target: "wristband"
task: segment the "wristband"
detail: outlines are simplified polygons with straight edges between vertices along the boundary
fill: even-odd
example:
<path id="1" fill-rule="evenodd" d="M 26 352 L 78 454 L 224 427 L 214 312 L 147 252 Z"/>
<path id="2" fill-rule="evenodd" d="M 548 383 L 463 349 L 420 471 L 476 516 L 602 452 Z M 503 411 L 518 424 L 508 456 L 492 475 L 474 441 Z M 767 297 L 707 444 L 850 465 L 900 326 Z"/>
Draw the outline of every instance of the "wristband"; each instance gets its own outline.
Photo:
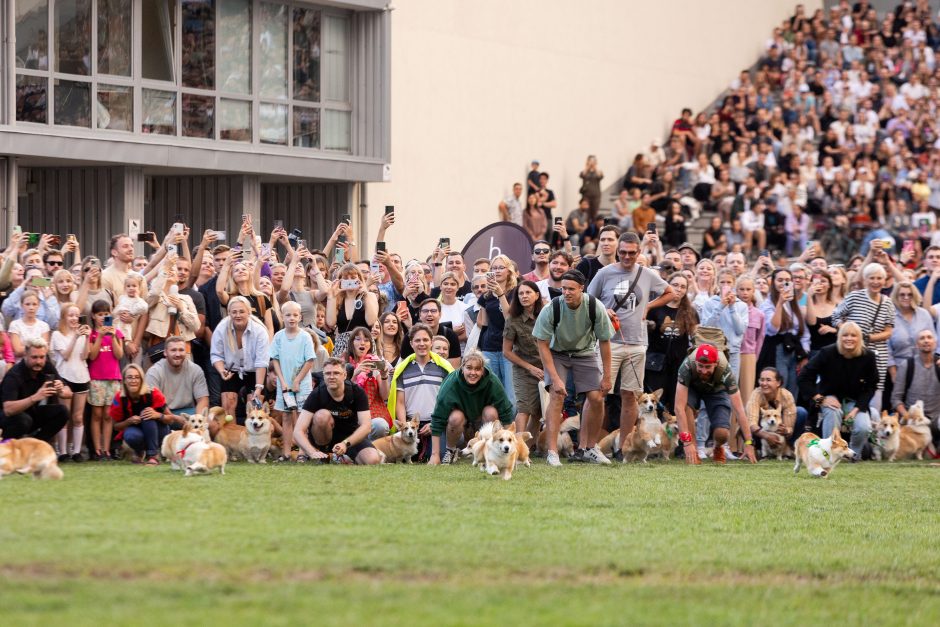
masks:
<path id="1" fill-rule="evenodd" d="M 264 385 L 262 384 L 256 384 L 255 387 L 255 389 L 263 389 Z"/>
<path id="2" fill-rule="evenodd" d="M 691 433 L 689 432 L 680 432 L 679 437 L 680 441 L 684 443 L 688 443 L 692 441 Z"/>
<path id="3" fill-rule="evenodd" d="M 753 445 L 753 441 L 750 439 L 748 439 L 744 441 L 745 446 L 751 446 Z"/>
<path id="4" fill-rule="evenodd" d="M 432 264 L 436 267 L 442 267 L 443 265 L 443 263 L 441 262 L 437 262 Z"/>

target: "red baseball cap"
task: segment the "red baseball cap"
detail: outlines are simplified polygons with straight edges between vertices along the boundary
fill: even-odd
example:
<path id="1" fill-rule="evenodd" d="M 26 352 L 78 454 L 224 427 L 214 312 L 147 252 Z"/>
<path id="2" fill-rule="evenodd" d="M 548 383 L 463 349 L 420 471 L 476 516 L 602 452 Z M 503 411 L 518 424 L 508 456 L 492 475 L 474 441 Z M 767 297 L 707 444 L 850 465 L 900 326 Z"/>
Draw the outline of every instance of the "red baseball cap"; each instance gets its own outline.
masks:
<path id="1" fill-rule="evenodd" d="M 717 347 L 709 344 L 701 344 L 696 351 L 695 356 L 696 362 L 704 364 L 714 364 L 718 362 L 719 359 Z"/>

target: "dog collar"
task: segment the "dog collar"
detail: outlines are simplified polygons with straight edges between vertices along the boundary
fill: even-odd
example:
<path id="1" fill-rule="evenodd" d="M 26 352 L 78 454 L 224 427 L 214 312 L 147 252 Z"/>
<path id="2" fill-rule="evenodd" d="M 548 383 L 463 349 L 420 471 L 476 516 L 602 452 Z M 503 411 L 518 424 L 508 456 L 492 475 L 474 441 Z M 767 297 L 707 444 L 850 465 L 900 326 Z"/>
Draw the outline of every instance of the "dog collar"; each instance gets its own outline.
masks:
<path id="1" fill-rule="evenodd" d="M 828 452 L 820 446 L 820 439 L 816 438 L 810 441 L 808 445 L 810 447 L 814 446 L 819 447 L 824 456 L 827 460 L 831 458 Z"/>
<path id="2" fill-rule="evenodd" d="M 672 438 L 675 432 L 675 431 L 671 426 L 667 425 L 665 427 L 665 431 L 668 437 Z"/>
<path id="3" fill-rule="evenodd" d="M 178 456 L 182 459 L 185 455 L 186 452 L 191 445 L 195 443 L 195 441 L 189 443 L 184 447 L 178 451 Z"/>
<path id="4" fill-rule="evenodd" d="M 0 444 L 6 444 L 12 441 L 12 438 L 5 438 L 1 440 L 0 439 Z"/>

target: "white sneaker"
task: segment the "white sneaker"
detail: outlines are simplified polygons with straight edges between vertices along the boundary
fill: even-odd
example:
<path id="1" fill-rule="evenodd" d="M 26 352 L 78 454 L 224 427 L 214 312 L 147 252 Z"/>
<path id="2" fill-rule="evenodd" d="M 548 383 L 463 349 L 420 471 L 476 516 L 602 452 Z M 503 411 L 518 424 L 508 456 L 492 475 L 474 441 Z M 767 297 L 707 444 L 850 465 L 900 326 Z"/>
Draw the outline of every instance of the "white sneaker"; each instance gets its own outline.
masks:
<path id="1" fill-rule="evenodd" d="M 549 466 L 559 467 L 563 465 L 560 461 L 558 453 L 555 451 L 549 451 L 546 456 L 546 461 Z"/>
<path id="2" fill-rule="evenodd" d="M 740 458 L 732 452 L 729 446 L 726 443 L 723 447 L 726 458 L 729 461 L 735 461 Z"/>
<path id="3" fill-rule="evenodd" d="M 707 459 L 709 456 L 705 448 L 700 446 L 698 447 L 697 448 L 697 452 L 699 459 Z"/>
<path id="4" fill-rule="evenodd" d="M 594 447 L 589 449 L 585 449 L 583 455 L 584 461 L 595 464 L 610 465 L 611 461 L 602 453 L 596 445 Z"/>

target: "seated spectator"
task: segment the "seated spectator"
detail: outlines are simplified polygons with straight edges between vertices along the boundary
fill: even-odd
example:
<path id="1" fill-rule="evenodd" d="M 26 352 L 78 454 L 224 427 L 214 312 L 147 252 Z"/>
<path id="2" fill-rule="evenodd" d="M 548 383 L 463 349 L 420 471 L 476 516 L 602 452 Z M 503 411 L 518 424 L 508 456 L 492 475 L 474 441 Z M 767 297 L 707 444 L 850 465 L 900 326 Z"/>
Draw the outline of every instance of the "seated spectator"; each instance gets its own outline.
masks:
<path id="1" fill-rule="evenodd" d="M 58 373 L 48 357 L 48 345 L 42 338 L 33 338 L 26 341 L 24 358 L 7 371 L 0 384 L 0 430 L 3 438 L 16 439 L 26 437 L 32 437 L 49 442 L 69 421 L 69 411 L 62 405 L 53 401 L 57 398 L 63 400 L 72 398 L 72 390 L 63 383 Z"/>
<path id="2" fill-rule="evenodd" d="M 317 387 L 306 400 L 294 429 L 294 439 L 301 451 L 297 461 L 302 463 L 311 459 L 326 459 L 331 454 L 340 460 L 345 457 L 354 463 L 362 465 L 372 465 L 381 463 L 381 458 L 368 437 L 372 428 L 369 401 L 364 390 L 346 380 L 346 369 L 341 359 L 329 358 L 323 368 L 324 385 Z"/>
<path id="3" fill-rule="evenodd" d="M 370 433 L 370 441 L 388 435 L 391 425 L 391 417 L 386 405 L 389 394 L 389 379 L 392 369 L 390 365 L 375 354 L 374 342 L 368 330 L 363 327 L 358 327 L 351 332 L 346 357 L 348 379 L 365 391 L 369 401 L 372 429 Z"/>
<path id="4" fill-rule="evenodd" d="M 782 387 L 783 380 L 779 372 L 774 368 L 768 367 L 761 372 L 758 381 L 758 387 L 750 396 L 746 406 L 746 411 L 751 428 L 752 438 L 765 440 L 774 445 L 780 445 L 785 441 L 791 444 L 801 435 L 805 432 L 807 413 L 806 409 L 796 406 L 795 400 L 788 390 Z M 760 426 L 760 410 L 768 408 L 779 409 L 783 426 L 775 433 L 763 431 Z"/>
<path id="5" fill-rule="evenodd" d="M 205 376 L 201 368 L 187 358 L 186 342 L 181 336 L 170 336 L 165 343 L 165 358 L 150 367 L 146 373 L 146 385 L 160 390 L 165 390 L 164 395 L 169 413 L 180 419 L 185 415 L 201 413 L 209 407 L 208 389 Z"/>
<path id="6" fill-rule="evenodd" d="M 109 416 L 114 422 L 114 428 L 117 432 L 116 439 L 121 440 L 133 451 L 132 461 L 153 466 L 159 465 L 159 455 L 163 439 L 169 434 L 171 425 L 182 425 L 184 419 L 169 412 L 164 396 L 160 390 L 145 383 L 143 370 L 138 364 L 129 364 L 123 371 L 121 389 L 115 396 L 109 410 Z"/>
<path id="7" fill-rule="evenodd" d="M 875 354 L 866 348 L 860 327 L 855 322 L 846 322 L 839 328 L 836 344 L 822 348 L 799 373 L 800 390 L 804 398 L 811 398 L 820 409 L 822 421 L 821 431 L 827 438 L 836 429 L 842 431 L 844 422 L 851 434 L 849 447 L 860 456 L 872 430 L 869 406 L 878 386 L 878 372 Z"/>

